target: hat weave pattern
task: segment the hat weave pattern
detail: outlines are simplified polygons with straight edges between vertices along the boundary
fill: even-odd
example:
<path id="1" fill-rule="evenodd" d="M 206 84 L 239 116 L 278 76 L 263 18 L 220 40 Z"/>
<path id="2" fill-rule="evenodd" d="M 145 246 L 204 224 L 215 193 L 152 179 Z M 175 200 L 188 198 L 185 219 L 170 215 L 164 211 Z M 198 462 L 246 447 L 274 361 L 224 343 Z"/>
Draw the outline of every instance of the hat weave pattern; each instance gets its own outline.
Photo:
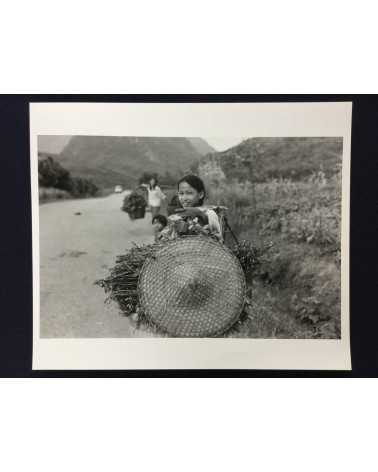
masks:
<path id="1" fill-rule="evenodd" d="M 195 236 L 187 236 L 168 243 L 144 263 L 139 279 L 138 289 L 140 302 L 143 310 L 146 315 L 154 324 L 165 332 L 176 337 L 209 337 L 219 335 L 226 331 L 238 318 L 243 308 L 246 288 L 244 274 L 238 261 L 231 252 L 221 244 L 207 237 Z"/>

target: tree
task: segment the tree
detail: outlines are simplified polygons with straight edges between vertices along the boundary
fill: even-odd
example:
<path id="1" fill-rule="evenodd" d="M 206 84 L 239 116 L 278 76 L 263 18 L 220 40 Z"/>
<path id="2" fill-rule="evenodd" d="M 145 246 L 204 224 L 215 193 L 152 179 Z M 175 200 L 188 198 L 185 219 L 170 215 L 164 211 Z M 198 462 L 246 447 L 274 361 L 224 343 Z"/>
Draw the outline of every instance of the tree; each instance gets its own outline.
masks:
<path id="1" fill-rule="evenodd" d="M 78 177 L 72 177 L 69 171 L 58 163 L 54 161 L 52 157 L 49 156 L 44 159 L 40 160 L 38 164 L 38 169 L 39 183 L 40 187 L 45 187 L 54 188 L 67 191 L 76 197 L 88 196 L 92 196 L 96 195 L 99 189 L 91 180 Z"/>
<path id="2" fill-rule="evenodd" d="M 43 187 L 52 187 L 57 188 L 63 190 L 70 191 L 71 183 L 71 177 L 69 172 L 58 163 L 53 160 L 49 155 L 48 157 L 44 159 L 39 161 L 38 165 L 39 181 L 39 185 Z"/>
<path id="3" fill-rule="evenodd" d="M 146 184 L 150 182 L 151 178 L 156 178 L 154 179 L 158 180 L 158 173 L 145 171 L 139 179 L 138 182 L 140 184 Z"/>

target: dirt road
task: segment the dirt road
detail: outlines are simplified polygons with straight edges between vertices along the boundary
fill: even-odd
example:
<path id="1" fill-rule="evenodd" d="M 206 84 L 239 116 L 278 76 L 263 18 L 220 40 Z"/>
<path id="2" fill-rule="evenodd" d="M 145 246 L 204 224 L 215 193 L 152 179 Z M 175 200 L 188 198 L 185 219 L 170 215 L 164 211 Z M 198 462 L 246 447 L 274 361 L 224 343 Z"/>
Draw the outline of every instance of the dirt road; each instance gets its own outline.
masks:
<path id="1" fill-rule="evenodd" d="M 40 205 L 40 286 L 41 302 L 40 317 L 41 337 L 67 338 L 78 337 L 144 337 L 150 334 L 135 329 L 126 317 L 121 315 L 116 304 L 104 304 L 105 296 L 103 289 L 94 285 L 94 281 L 107 275 L 108 269 L 114 265 L 116 256 L 125 252 L 131 245 L 133 241 L 140 243 L 150 243 L 153 239 L 149 212 L 144 220 L 130 221 L 128 215 L 120 210 L 125 193 L 104 198 L 64 201 Z"/>

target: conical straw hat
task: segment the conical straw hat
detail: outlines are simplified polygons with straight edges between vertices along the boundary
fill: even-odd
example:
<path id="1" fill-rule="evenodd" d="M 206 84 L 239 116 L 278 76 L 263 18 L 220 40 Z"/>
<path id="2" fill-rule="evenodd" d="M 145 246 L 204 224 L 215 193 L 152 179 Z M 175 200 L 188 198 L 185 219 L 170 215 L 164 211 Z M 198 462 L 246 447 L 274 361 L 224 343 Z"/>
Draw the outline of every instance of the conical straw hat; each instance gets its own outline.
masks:
<path id="1" fill-rule="evenodd" d="M 146 260 L 140 274 L 138 288 L 141 305 L 146 316 L 159 328 L 170 335 L 178 337 L 209 337 L 219 335 L 225 332 L 239 317 L 243 308 L 245 292 L 245 281 L 244 274 L 238 260 L 231 252 L 220 243 L 215 241 L 208 237 L 194 236 L 188 236 L 171 241 L 165 245 L 151 258 Z"/>

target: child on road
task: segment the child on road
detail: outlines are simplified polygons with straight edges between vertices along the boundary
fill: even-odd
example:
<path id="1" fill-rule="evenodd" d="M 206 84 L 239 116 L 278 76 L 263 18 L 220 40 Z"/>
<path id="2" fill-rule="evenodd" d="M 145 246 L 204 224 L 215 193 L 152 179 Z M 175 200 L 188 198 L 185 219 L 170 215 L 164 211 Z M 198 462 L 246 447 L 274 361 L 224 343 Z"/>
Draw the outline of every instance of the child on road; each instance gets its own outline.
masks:
<path id="1" fill-rule="evenodd" d="M 167 222 L 167 218 L 163 215 L 158 214 L 160 215 L 155 215 L 152 220 L 152 223 L 154 227 L 154 236 L 155 242 L 157 242 L 163 238 L 164 234 L 164 230 L 167 226 L 168 220 Z"/>

